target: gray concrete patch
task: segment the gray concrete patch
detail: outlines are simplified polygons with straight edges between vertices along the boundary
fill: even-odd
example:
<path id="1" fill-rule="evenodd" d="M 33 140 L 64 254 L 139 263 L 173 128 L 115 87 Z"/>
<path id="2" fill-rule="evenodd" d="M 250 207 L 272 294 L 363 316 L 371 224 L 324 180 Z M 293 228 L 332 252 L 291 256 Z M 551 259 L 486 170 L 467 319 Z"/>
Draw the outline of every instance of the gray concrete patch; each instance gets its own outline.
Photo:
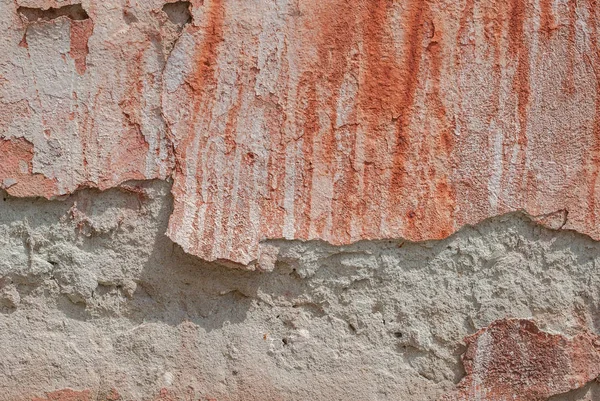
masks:
<path id="1" fill-rule="evenodd" d="M 338 248 L 319 242 L 271 241 L 280 254 L 273 272 L 263 273 L 230 269 L 189 256 L 164 235 L 172 206 L 169 183 L 157 181 L 127 183 L 127 189 L 83 190 L 62 201 L 0 197 L 0 374 L 0 401 L 12 401 L 63 388 L 87 389 L 99 400 L 115 388 L 124 399 L 151 399 L 164 388 L 181 399 L 256 400 L 433 400 L 455 385 L 464 374 L 460 359 L 463 338 L 495 320 L 507 317 L 533 318 L 543 330 L 571 335 L 586 327 L 600 332 L 599 291 L 600 244 L 576 232 L 547 230 L 519 213 L 497 217 L 461 230 L 446 240 L 418 243 L 396 240 L 359 243 Z M 552 400 L 592 400 L 599 395 L 596 383 Z"/>

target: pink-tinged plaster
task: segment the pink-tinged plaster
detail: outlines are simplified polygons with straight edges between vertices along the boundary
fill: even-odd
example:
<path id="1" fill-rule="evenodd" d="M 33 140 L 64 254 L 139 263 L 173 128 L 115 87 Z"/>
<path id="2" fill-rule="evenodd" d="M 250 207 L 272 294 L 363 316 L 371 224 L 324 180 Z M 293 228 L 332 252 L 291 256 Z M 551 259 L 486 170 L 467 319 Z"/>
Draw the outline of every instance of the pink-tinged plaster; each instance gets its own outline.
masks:
<path id="1" fill-rule="evenodd" d="M 514 1 L 453 2 L 448 0 L 399 2 L 356 0 L 239 3 L 231 0 L 192 1 L 193 20 L 178 37 L 166 28 L 159 1 L 121 3 L 82 1 L 90 20 L 73 21 L 66 17 L 40 22 L 23 21 L 17 14 L 17 6 L 47 9 L 77 2 L 20 0 L 0 4 L 3 53 L 0 57 L 0 100 L 3 109 L 19 107 L 20 113 L 0 113 L 0 138 L 8 142 L 20 138 L 32 144 L 31 174 L 54 184 L 41 186 L 21 177 L 19 196 L 57 197 L 84 187 L 111 188 L 128 180 L 173 179 L 174 208 L 167 234 L 188 252 L 208 260 L 273 264 L 273 249 L 260 243 L 269 239 L 323 240 L 338 245 L 364 240 L 400 237 L 415 241 L 445 238 L 463 226 L 519 209 L 554 228 L 573 229 L 600 239 L 597 211 L 600 123 L 598 19 L 596 2 L 589 0 L 565 7 Z"/>
<path id="2" fill-rule="evenodd" d="M 0 164 L 0 188 L 6 190 L 10 195 L 23 197 L 36 196 L 38 191 L 49 193 L 56 190 L 56 181 L 47 178 L 41 174 L 34 174 L 32 165 L 33 153 L 33 145 L 29 142 L 21 138 L 9 140 L 0 139 L 0 154 L 4 155 Z"/>
<path id="3" fill-rule="evenodd" d="M 160 93 L 160 77 L 166 56 L 161 47 L 161 26 L 147 16 L 163 6 L 158 2 L 145 2 L 135 7 L 133 12 L 138 14 L 138 24 L 124 19 L 122 5 L 84 1 L 82 6 L 90 17 L 84 20 L 72 20 L 66 16 L 48 20 L 29 21 L 18 14 L 17 6 L 45 9 L 76 3 L 72 2 L 23 2 L 4 2 L 0 6 L 5 22 L 1 27 L 5 44 L 0 60 L 2 83 L 0 97 L 1 107 L 22 103 L 28 104 L 29 115 L 9 115 L 2 118 L 0 136 L 4 139 L 23 138 L 34 145 L 33 172 L 56 182 L 54 189 L 32 187 L 25 192 L 29 195 L 50 198 L 71 193 L 81 187 L 112 188 L 128 180 L 165 179 L 170 175 L 172 160 L 166 136 L 166 127 L 161 116 Z"/>

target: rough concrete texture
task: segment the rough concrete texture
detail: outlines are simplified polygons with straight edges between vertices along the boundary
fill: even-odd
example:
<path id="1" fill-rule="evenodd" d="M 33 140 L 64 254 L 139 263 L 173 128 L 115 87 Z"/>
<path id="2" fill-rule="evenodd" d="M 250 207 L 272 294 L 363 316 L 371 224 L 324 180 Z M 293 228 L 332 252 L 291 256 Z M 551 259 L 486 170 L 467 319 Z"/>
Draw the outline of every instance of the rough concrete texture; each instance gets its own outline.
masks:
<path id="1" fill-rule="evenodd" d="M 600 387 L 594 382 L 600 372 L 600 251 L 599 174 L 600 162 L 600 4 L 595 0 L 191 0 L 0 0 L 0 401 L 237 400 L 600 400 Z"/>
<path id="2" fill-rule="evenodd" d="M 349 246 L 335 247 L 322 242 L 272 241 L 281 256 L 270 274 L 230 269 L 191 257 L 164 235 L 172 206 L 169 185 L 158 181 L 128 184 L 131 190 L 81 191 L 63 201 L 25 200 L 6 196 L 0 206 L 0 273 L 2 277 L 0 325 L 0 401 L 36 398 L 58 401 L 128 399 L 233 400 L 435 400 L 452 391 L 455 384 L 487 365 L 496 376 L 524 371 L 536 373 L 536 358 L 555 368 L 542 373 L 540 381 L 557 383 L 555 391 L 582 388 L 551 400 L 600 400 L 600 388 L 591 382 L 598 371 L 598 355 L 591 357 L 600 322 L 600 243 L 572 231 L 551 231 L 519 214 L 504 215 L 464 229 L 445 240 L 414 243 L 407 241 L 365 241 Z M 515 357 L 489 358 L 483 363 L 462 365 L 460 356 L 472 361 L 477 350 L 485 350 L 479 330 L 507 317 L 534 320 L 543 334 L 528 326 L 510 345 Z M 513 400 L 510 387 L 498 397 L 449 398 L 475 400 Z M 507 340 L 500 334 L 497 341 L 486 342 L 493 357 Z M 65 387 L 86 395 L 58 392 Z M 530 374 L 528 383 L 535 384 L 540 375 Z M 529 332 L 542 337 L 525 340 Z"/>

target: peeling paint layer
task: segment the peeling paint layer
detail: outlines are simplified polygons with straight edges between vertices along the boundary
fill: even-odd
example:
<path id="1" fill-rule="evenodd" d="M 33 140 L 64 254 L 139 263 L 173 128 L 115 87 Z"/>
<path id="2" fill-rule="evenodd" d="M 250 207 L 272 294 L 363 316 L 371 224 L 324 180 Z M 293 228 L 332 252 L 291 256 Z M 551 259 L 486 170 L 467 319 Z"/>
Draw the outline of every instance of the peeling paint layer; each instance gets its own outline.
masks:
<path id="1" fill-rule="evenodd" d="M 33 145 L 29 142 L 21 138 L 9 140 L 0 139 L 0 152 L 3 156 L 0 165 L 0 188 L 4 189 L 11 195 L 24 197 L 37 195 L 37 191 L 51 192 L 56 190 L 56 181 L 47 178 L 40 174 L 34 174 L 32 166 L 33 150 Z"/>
<path id="2" fill-rule="evenodd" d="M 119 3 L 85 0 L 79 5 L 88 19 L 51 11 L 80 4 L 76 2 L 23 0 L 0 3 L 2 53 L 0 57 L 0 108 L 19 112 L 0 112 L 0 140 L 22 138 L 32 144 L 31 172 L 55 184 L 51 186 L 28 185 L 19 194 L 52 198 L 84 186 L 106 189 L 131 179 L 174 179 L 175 206 L 167 235 L 190 253 L 208 260 L 227 260 L 243 264 L 274 258 L 260 243 L 269 239 L 323 240 L 338 245 L 371 239 L 400 238 L 416 241 L 445 238 L 461 227 L 500 214 L 521 210 L 554 228 L 574 229 L 600 240 L 599 168 L 600 162 L 600 60 L 598 3 L 594 0 L 573 2 L 438 0 L 426 1 L 348 0 L 305 1 L 265 0 L 249 3 L 227 0 L 192 1 L 169 7 L 159 0 Z M 18 7 L 37 9 L 35 22 L 19 16 Z"/>
<path id="3" fill-rule="evenodd" d="M 587 331 L 572 338 L 540 331 L 534 322 L 522 319 L 505 319 L 494 322 L 489 326 L 466 338 L 467 349 L 462 358 L 467 375 L 459 384 L 455 391 L 442 397 L 439 401 L 537 401 L 547 400 L 549 397 L 582 387 L 600 374 L 600 337 Z"/>
<path id="4" fill-rule="evenodd" d="M 403 238 L 416 241 L 444 238 L 463 226 L 500 214 L 522 209 L 532 216 L 566 216 L 556 227 L 573 228 L 600 240 L 597 148 L 600 135 L 598 5 L 592 0 L 543 7 L 535 1 L 414 1 L 394 2 L 381 0 L 269 1 L 247 4 L 223 0 L 207 0 L 198 11 L 198 25 L 186 28 L 167 65 L 163 95 L 164 113 L 172 130 L 177 167 L 173 192 L 176 202 L 168 234 L 188 252 L 209 260 L 227 259 L 246 264 L 261 257 L 260 241 L 275 238 L 322 240 L 338 245 L 366 239 Z"/>
<path id="5" fill-rule="evenodd" d="M 123 6 L 102 2 L 88 1 L 78 2 L 28 1 L 0 2 L 2 49 L 0 53 L 0 109 L 13 108 L 17 105 L 24 105 L 26 113 L 0 113 L 0 139 L 13 141 L 18 137 L 32 144 L 31 173 L 52 182 L 53 186 L 37 185 L 35 181 L 22 179 L 18 195 L 50 198 L 71 193 L 81 187 L 109 188 L 131 179 L 164 179 L 169 176 L 172 162 L 166 137 L 166 126 L 161 115 L 160 93 L 161 75 L 166 58 L 161 39 L 161 22 L 151 14 L 161 8 L 163 3 L 156 1 L 143 2 L 130 10 L 138 19 L 125 18 Z M 0 181 L 12 178 L 2 174 Z"/>

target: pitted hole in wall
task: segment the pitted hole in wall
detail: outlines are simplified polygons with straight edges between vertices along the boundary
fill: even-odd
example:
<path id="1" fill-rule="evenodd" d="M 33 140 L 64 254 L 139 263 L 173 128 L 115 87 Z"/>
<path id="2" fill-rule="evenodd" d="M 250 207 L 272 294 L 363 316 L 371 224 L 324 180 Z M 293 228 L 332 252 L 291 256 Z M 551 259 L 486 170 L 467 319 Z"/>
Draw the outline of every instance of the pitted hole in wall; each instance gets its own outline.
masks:
<path id="1" fill-rule="evenodd" d="M 139 21 L 135 14 L 131 9 L 127 8 L 126 7 L 123 11 L 123 18 L 126 24 L 129 25 L 136 23 Z"/>
<path id="2" fill-rule="evenodd" d="M 83 8 L 81 4 L 74 4 L 56 8 L 42 9 L 38 8 L 20 7 L 16 10 L 24 21 L 30 23 L 41 21 L 49 21 L 64 16 L 76 21 L 88 20 L 89 16 Z"/>
<path id="3" fill-rule="evenodd" d="M 176 1 L 178 2 L 168 3 L 163 6 L 162 10 L 167 16 L 172 23 L 180 27 L 181 29 L 192 21 L 191 7 L 191 3 L 188 1 Z"/>

